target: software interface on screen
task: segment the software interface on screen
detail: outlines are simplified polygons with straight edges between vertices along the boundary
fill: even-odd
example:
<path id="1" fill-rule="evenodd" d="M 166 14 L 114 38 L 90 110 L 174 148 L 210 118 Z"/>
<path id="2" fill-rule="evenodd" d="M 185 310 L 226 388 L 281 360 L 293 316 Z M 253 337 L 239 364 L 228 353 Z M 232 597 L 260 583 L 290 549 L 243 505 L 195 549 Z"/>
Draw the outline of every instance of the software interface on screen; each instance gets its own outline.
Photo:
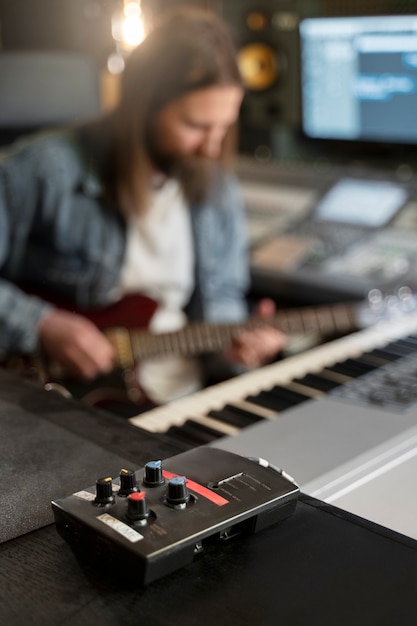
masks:
<path id="1" fill-rule="evenodd" d="M 315 220 L 319 221 L 326 220 L 337 222 L 353 224 L 374 228 L 382 226 L 389 222 L 395 214 L 402 206 L 407 198 L 407 192 L 402 186 L 390 182 L 349 178 L 343 178 L 333 185 L 316 206 L 314 213 Z"/>
<path id="2" fill-rule="evenodd" d="M 397 16 L 318 18 L 304 19 L 300 25 L 301 55 L 302 62 L 301 83 L 304 134 L 313 138 L 355 140 L 415 144 L 417 139 L 417 15 Z"/>

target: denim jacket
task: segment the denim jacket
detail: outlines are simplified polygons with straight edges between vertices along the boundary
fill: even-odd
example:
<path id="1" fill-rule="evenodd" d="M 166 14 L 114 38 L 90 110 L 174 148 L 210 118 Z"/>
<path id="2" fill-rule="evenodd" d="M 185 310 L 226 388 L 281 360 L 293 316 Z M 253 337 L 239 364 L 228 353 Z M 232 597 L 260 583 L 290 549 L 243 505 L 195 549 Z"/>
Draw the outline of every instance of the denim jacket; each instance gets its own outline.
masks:
<path id="1" fill-rule="evenodd" d="M 125 252 L 126 224 L 119 211 L 103 201 L 99 170 L 90 156 L 95 150 L 80 140 L 80 130 L 73 129 L 43 135 L 20 142 L 5 150 L 0 158 L 0 356 L 15 353 L 32 353 L 38 349 L 37 323 L 52 307 L 38 293 L 50 293 L 69 301 L 78 309 L 106 306 L 118 284 Z M 221 175 L 216 183 L 207 201 L 191 208 L 195 250 L 195 291 L 188 308 L 189 318 L 215 322 L 239 321 L 247 316 L 245 295 L 248 285 L 246 224 L 238 184 L 233 178 Z"/>

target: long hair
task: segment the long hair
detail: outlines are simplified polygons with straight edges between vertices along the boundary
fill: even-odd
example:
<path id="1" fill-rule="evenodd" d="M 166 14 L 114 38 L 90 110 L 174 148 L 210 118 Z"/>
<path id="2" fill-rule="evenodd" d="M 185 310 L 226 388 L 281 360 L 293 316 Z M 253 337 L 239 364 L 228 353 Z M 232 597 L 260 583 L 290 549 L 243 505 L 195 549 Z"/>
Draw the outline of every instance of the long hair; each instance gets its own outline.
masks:
<path id="1" fill-rule="evenodd" d="M 166 105 L 190 92 L 212 86 L 242 85 L 233 38 L 226 24 L 212 12 L 189 6 L 170 11 L 154 28 L 141 44 L 131 53 L 122 76 L 120 98 L 115 114 L 113 166 L 114 193 L 119 205 L 126 211 L 138 211 L 146 207 L 152 166 L 147 148 L 147 136 L 155 115 Z M 198 163 L 193 163 L 193 171 L 185 172 L 178 176 L 186 198 L 190 201 L 200 201 L 207 192 L 210 176 L 210 164 L 203 159 L 198 159 Z M 235 149 L 235 143 L 232 138 L 234 129 L 230 129 L 224 140 L 221 155 L 217 161 L 226 168 Z"/>

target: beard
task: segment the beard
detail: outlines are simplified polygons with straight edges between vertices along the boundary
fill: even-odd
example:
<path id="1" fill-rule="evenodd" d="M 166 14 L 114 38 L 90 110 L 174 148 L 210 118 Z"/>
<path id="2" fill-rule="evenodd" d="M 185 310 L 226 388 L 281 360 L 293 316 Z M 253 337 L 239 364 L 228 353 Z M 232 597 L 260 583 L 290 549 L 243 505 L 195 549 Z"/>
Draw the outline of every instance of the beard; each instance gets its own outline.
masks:
<path id="1" fill-rule="evenodd" d="M 161 149 L 155 132 L 151 128 L 147 138 L 147 151 L 151 162 L 155 169 L 168 178 L 175 178 L 179 183 L 187 200 L 194 203 L 203 201 L 208 192 L 211 175 L 214 165 L 214 160 L 203 156 L 195 155 L 187 155 L 173 154 L 165 152 Z"/>

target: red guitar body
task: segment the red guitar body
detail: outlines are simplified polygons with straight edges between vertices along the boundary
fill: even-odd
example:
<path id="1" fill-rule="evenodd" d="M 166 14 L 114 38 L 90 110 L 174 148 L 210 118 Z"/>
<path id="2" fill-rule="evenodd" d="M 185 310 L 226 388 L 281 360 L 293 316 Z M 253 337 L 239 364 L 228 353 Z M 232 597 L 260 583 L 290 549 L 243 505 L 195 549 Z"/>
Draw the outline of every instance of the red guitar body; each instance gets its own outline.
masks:
<path id="1" fill-rule="evenodd" d="M 48 382 L 43 381 L 45 389 L 54 390 L 60 393 L 78 398 L 90 405 L 104 408 L 127 417 L 132 416 L 155 406 L 146 396 L 133 378 L 131 372 L 115 370 L 111 375 L 100 377 L 91 383 L 68 379 L 54 379 Z M 48 295 L 30 292 L 34 295 L 38 296 L 60 308 L 82 315 L 94 323 L 99 329 L 103 330 L 114 327 L 123 327 L 128 329 L 147 328 L 158 306 L 157 302 L 145 296 L 138 294 L 132 294 L 103 308 L 79 309 L 61 298 L 52 298 Z M 28 365 L 25 358 L 11 359 L 1 365 L 19 371 L 26 377 L 37 380 L 42 379 L 31 361 Z"/>
<path id="2" fill-rule="evenodd" d="M 137 328 L 147 328 L 158 306 L 155 301 L 145 296 L 135 294 L 126 296 L 121 300 L 106 306 L 106 308 L 102 308 L 83 310 L 76 310 L 72 307 L 64 305 L 61 307 L 84 316 L 94 323 L 98 328 L 103 329 L 114 327 L 122 327 L 130 329 Z"/>
<path id="3" fill-rule="evenodd" d="M 107 377 L 101 377 L 91 384 L 75 382 L 66 384 L 72 393 L 90 405 L 103 408 L 124 416 L 129 417 L 157 406 L 146 396 L 132 372 L 126 371 L 116 371 Z M 97 327 L 103 330 L 114 327 L 123 327 L 128 329 L 147 328 L 158 306 L 157 302 L 145 296 L 137 294 L 132 294 L 102 309 L 77 310 L 76 312 L 84 316 L 94 323 Z"/>

